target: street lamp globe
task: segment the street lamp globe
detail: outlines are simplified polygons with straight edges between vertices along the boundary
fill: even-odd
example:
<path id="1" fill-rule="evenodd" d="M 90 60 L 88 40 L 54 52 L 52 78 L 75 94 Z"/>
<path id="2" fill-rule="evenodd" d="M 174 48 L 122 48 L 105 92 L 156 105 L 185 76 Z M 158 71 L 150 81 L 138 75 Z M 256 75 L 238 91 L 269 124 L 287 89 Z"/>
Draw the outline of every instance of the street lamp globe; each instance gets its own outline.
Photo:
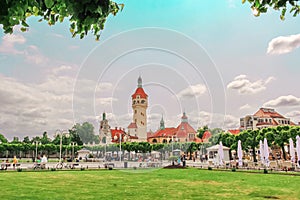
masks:
<path id="1" fill-rule="evenodd" d="M 114 139 L 115 140 L 119 139 L 118 138 L 115 134 Z"/>

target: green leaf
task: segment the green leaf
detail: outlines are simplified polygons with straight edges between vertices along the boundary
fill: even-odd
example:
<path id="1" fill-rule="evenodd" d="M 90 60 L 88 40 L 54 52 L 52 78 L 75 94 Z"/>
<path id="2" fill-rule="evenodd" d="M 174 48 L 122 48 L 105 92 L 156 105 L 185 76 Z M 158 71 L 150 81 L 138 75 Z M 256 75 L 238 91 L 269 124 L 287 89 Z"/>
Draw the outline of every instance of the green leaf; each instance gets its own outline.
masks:
<path id="1" fill-rule="evenodd" d="M 45 0 L 45 4 L 47 8 L 51 8 L 54 4 L 54 1 L 52 0 Z"/>
<path id="2" fill-rule="evenodd" d="M 21 24 L 23 25 L 21 26 L 28 27 L 29 27 L 29 25 L 23 20 Z"/>
<path id="3" fill-rule="evenodd" d="M 26 32 L 27 30 L 27 28 L 23 27 L 22 27 L 19 29 L 23 32 Z"/>

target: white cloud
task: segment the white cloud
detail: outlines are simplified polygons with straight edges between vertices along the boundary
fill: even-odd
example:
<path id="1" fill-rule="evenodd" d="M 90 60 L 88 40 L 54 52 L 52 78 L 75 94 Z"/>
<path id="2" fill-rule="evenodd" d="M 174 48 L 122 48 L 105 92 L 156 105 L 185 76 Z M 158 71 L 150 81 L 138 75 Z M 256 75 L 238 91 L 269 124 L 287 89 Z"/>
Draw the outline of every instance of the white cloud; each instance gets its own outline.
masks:
<path id="1" fill-rule="evenodd" d="M 282 107 L 299 106 L 300 104 L 300 98 L 298 98 L 292 95 L 288 95 L 286 96 L 281 96 L 273 100 L 271 100 L 265 103 L 264 106 L 265 107 Z"/>
<path id="2" fill-rule="evenodd" d="M 300 111 L 292 111 L 285 114 L 286 117 L 294 117 L 292 118 L 296 117 L 300 117 Z"/>
<path id="3" fill-rule="evenodd" d="M 25 61 L 35 64 L 39 65 L 47 62 L 48 58 L 41 53 L 37 46 L 33 45 L 25 45 L 26 41 L 25 37 L 19 34 L 7 34 L 3 36 L 1 45 L 0 46 L 0 53 L 16 55 L 20 55 L 24 57 Z M 17 48 L 16 46 L 18 43 L 19 45 L 23 44 L 23 46 Z"/>
<path id="4" fill-rule="evenodd" d="M 236 8 L 236 0 L 227 0 L 229 8 Z"/>
<path id="5" fill-rule="evenodd" d="M 265 80 L 258 80 L 254 82 L 252 82 L 248 79 L 246 75 L 238 75 L 240 76 L 236 76 L 233 81 L 228 84 L 227 87 L 229 89 L 237 90 L 240 94 L 255 94 L 259 92 L 263 91 L 266 89 L 266 85 L 270 83 L 271 81 L 275 80 L 275 78 L 271 76 L 272 77 L 269 77 Z"/>
<path id="6" fill-rule="evenodd" d="M 5 34 L 2 39 L 2 42 L 0 46 L 0 53 L 13 54 L 23 54 L 23 51 L 21 51 L 16 48 L 15 47 L 16 44 L 23 44 L 27 41 L 26 40 L 22 35 L 16 34 Z"/>
<path id="7" fill-rule="evenodd" d="M 298 35 L 280 36 L 275 38 L 270 41 L 268 45 L 267 54 L 283 54 L 288 53 L 294 50 L 299 47 L 300 47 L 300 34 L 296 34 Z"/>
<path id="8" fill-rule="evenodd" d="M 241 110 L 245 110 L 250 108 L 252 107 L 248 104 L 246 104 L 244 105 L 239 108 Z"/>
<path id="9" fill-rule="evenodd" d="M 71 70 L 73 68 L 71 66 L 63 65 L 59 66 L 61 67 L 57 67 L 52 70 L 52 73 L 55 74 L 55 75 L 60 73 L 63 72 Z"/>
<path id="10" fill-rule="evenodd" d="M 178 97 L 185 98 L 189 98 L 196 97 L 200 96 L 205 93 L 207 89 L 206 90 L 206 86 L 201 84 L 196 84 L 198 85 L 192 85 L 184 89 L 177 94 Z"/>
<path id="11" fill-rule="evenodd" d="M 41 54 L 41 53 L 37 46 L 31 45 L 27 47 L 24 51 L 25 60 L 30 63 L 37 64 L 37 65 L 42 64 L 48 62 L 48 58 Z"/>
<path id="12" fill-rule="evenodd" d="M 43 83 L 35 84 L 25 83 L 18 80 L 0 75 L 0 85 L 4 86 L 6 87 L 0 87 L 0 98 L 1 128 L 1 132 L 7 136 L 12 135 L 21 137 L 21 138 L 27 135 L 31 136 L 39 134 L 43 131 L 48 131 L 50 135 L 57 129 L 64 129 L 71 128 L 73 124 L 72 99 L 72 93 L 73 83 L 72 78 L 62 77 L 53 77 L 46 79 Z"/>
<path id="13" fill-rule="evenodd" d="M 107 97 L 105 98 L 97 98 L 96 101 L 98 104 L 105 106 L 111 105 L 112 103 L 118 101 L 118 99 L 116 98 L 111 97 Z"/>
<path id="14" fill-rule="evenodd" d="M 97 90 L 101 90 L 98 92 L 109 91 L 113 89 L 113 84 L 108 82 L 102 82 L 98 84 L 97 89 Z"/>

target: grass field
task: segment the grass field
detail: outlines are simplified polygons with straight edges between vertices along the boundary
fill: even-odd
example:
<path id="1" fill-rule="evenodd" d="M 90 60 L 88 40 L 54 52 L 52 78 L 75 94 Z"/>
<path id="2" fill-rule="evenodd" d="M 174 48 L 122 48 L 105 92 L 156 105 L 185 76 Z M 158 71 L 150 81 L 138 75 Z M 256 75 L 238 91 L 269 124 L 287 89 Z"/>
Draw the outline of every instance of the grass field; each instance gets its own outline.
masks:
<path id="1" fill-rule="evenodd" d="M 213 170 L 185 169 L 161 169 L 152 171 L 130 170 L 132 171 L 112 170 L 57 171 L 21 172 L 0 172 L 0 199 L 35 199 L 60 199 L 64 200 L 71 199 L 175 199 L 259 199 L 283 199 L 287 200 L 300 199 L 300 176 L 272 174 L 236 172 L 227 171 L 227 172 Z"/>

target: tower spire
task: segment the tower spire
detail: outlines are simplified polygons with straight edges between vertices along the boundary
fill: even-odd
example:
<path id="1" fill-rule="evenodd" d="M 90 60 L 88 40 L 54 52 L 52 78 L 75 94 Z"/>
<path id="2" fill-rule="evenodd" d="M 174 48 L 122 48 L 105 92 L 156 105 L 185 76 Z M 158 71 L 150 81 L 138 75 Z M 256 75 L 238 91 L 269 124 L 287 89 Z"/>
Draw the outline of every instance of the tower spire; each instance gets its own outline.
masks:
<path id="1" fill-rule="evenodd" d="M 139 76 L 138 81 L 138 88 L 142 88 L 142 80 L 141 76 Z"/>
<path id="2" fill-rule="evenodd" d="M 160 130 L 164 130 L 165 128 L 164 119 L 163 118 L 163 114 L 160 122 Z"/>

